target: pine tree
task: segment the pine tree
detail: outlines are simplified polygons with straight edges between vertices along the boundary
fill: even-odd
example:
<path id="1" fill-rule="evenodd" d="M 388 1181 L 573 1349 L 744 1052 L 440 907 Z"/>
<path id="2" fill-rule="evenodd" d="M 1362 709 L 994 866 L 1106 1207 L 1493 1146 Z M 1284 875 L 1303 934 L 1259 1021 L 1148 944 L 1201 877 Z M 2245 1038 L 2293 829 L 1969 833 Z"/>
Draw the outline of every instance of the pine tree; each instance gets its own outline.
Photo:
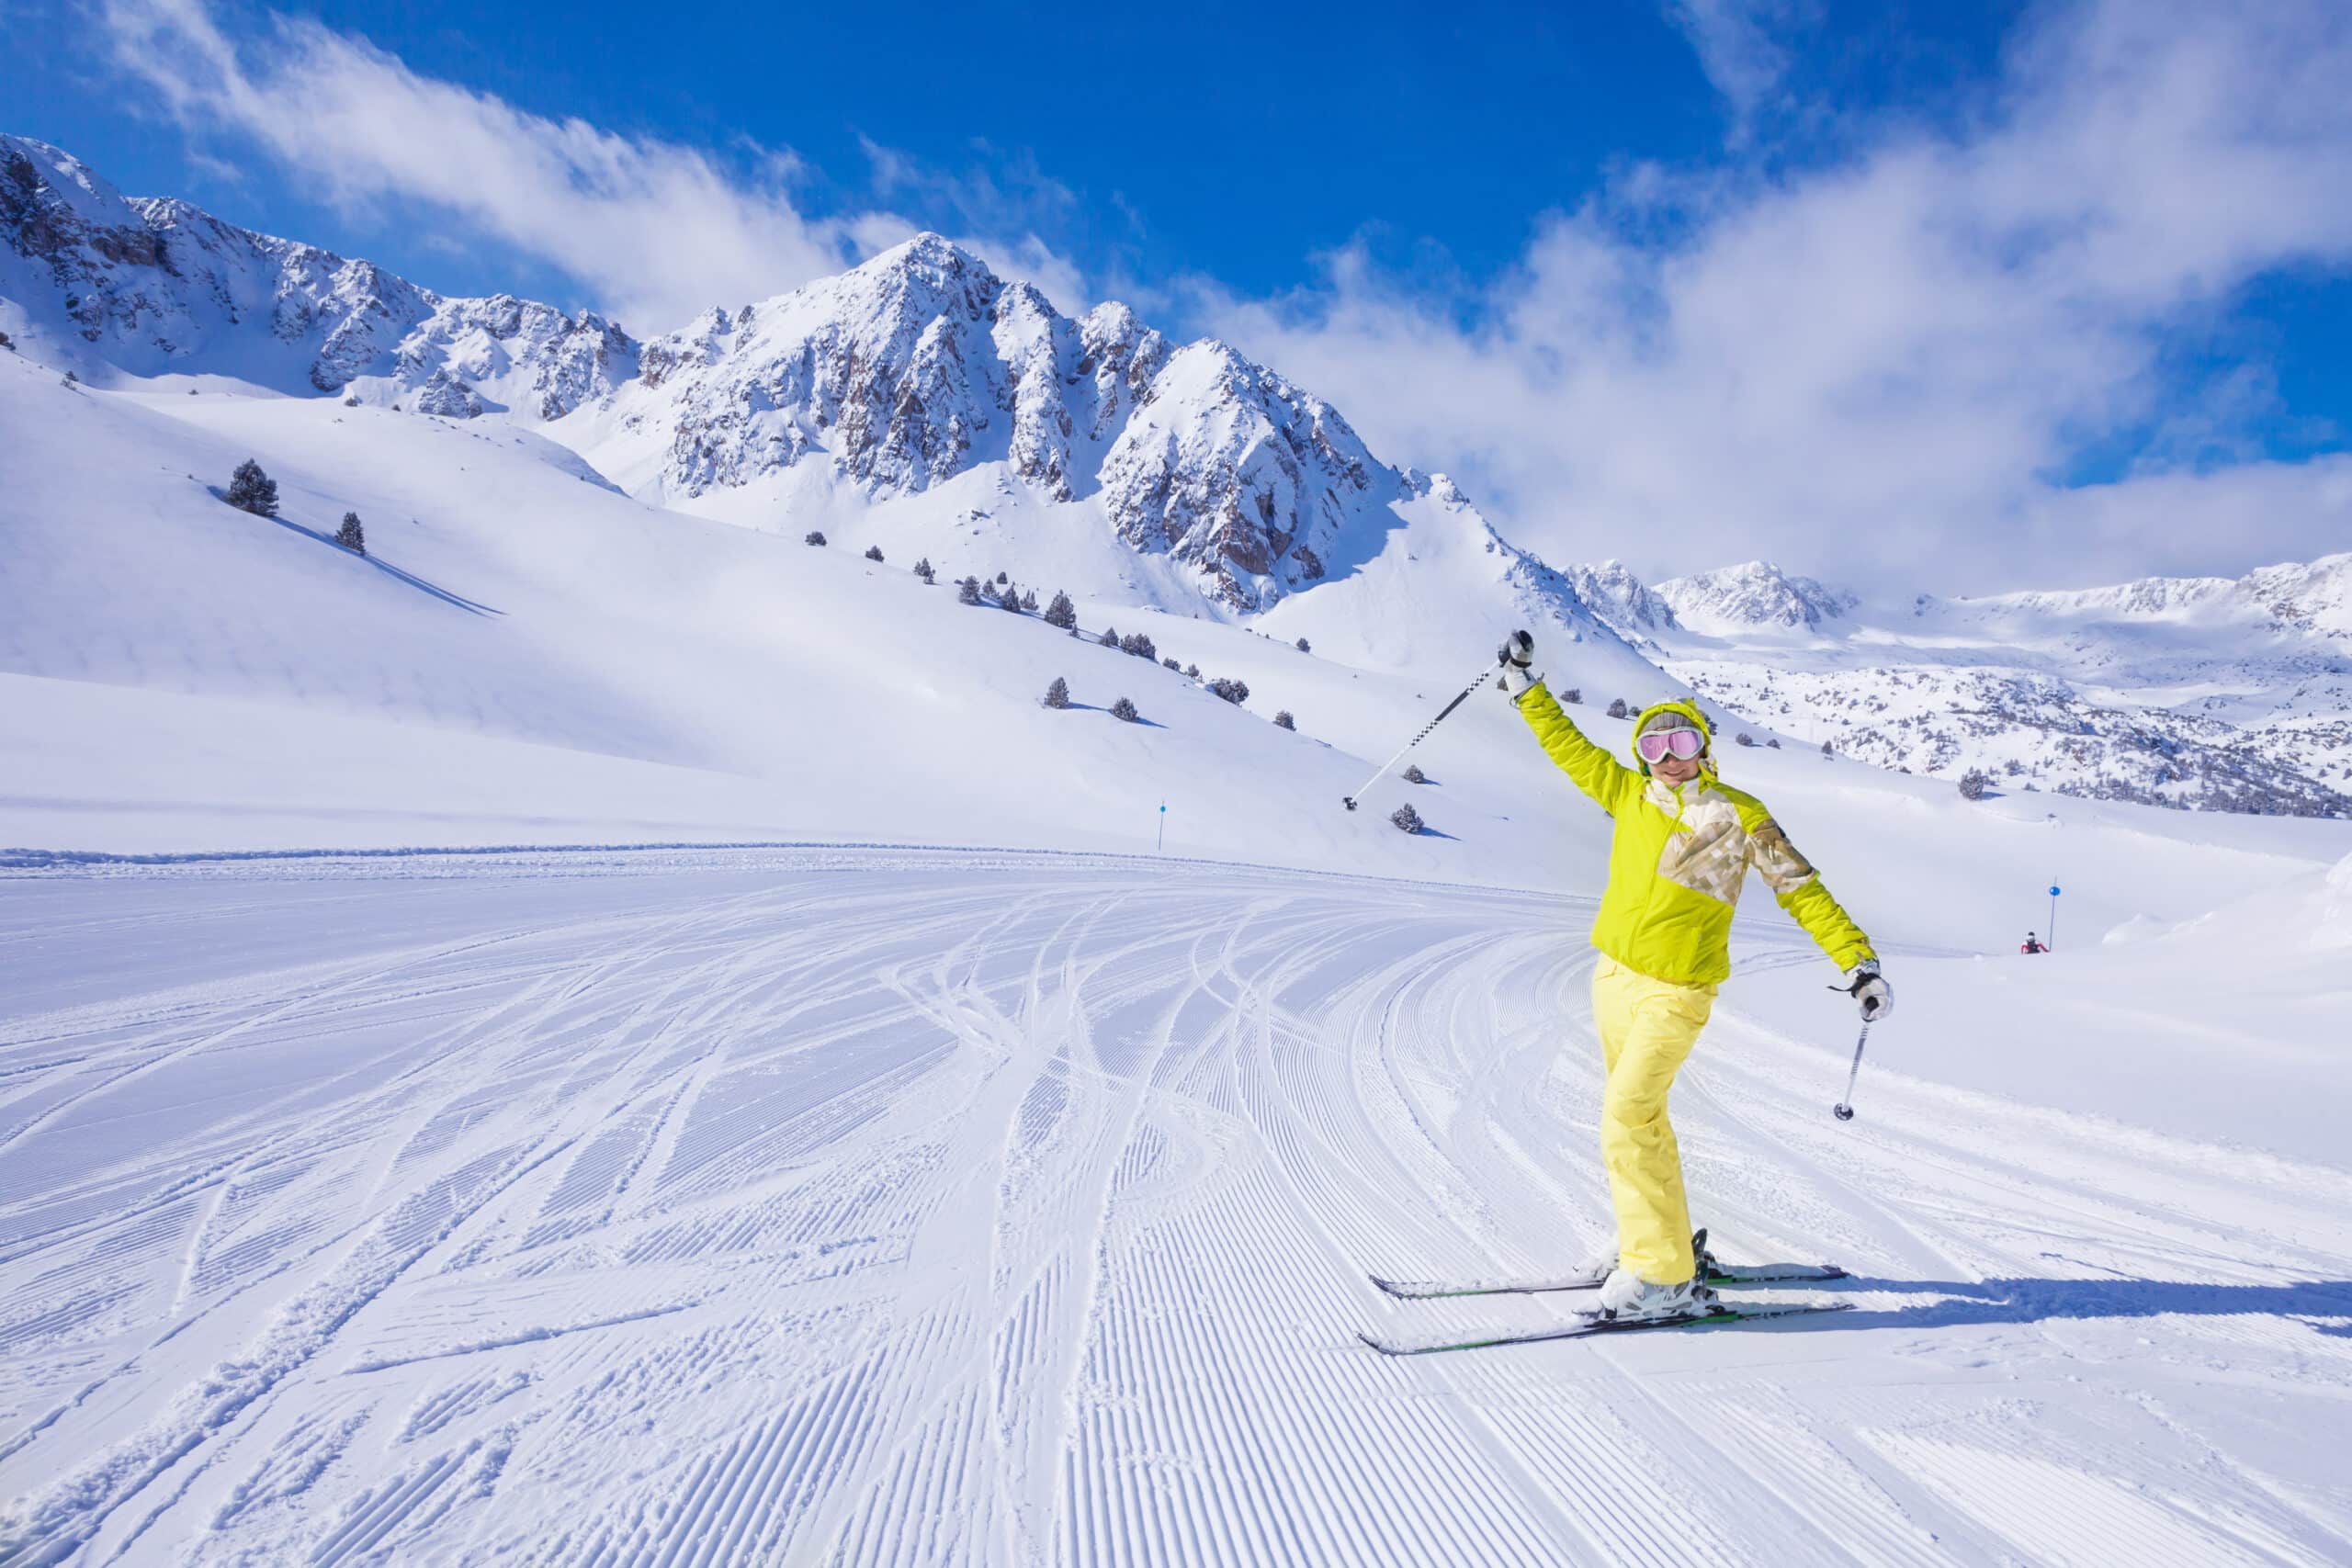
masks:
<path id="1" fill-rule="evenodd" d="M 1406 782 L 1416 784 L 1426 783 L 1426 775 L 1418 764 L 1409 764 L 1401 775 Z"/>
<path id="2" fill-rule="evenodd" d="M 1180 666 L 1172 656 L 1162 659 L 1161 662 L 1163 667 L 1172 671 L 1180 671 Z"/>
<path id="3" fill-rule="evenodd" d="M 1100 646 L 1115 649 L 1121 646 L 1120 638 L 1114 628 L 1107 628 L 1099 640 Z"/>
<path id="4" fill-rule="evenodd" d="M 827 539 L 821 531 L 811 530 L 804 537 L 804 544 L 812 547 L 822 547 L 827 545 Z"/>
<path id="5" fill-rule="evenodd" d="M 1042 616 L 1047 625 L 1067 629 L 1074 626 L 1076 618 L 1074 605 L 1066 592 L 1057 591 Z"/>
<path id="6" fill-rule="evenodd" d="M 1583 698 L 1579 688 L 1570 687 L 1559 694 L 1559 701 L 1565 705 L 1581 705 Z"/>
<path id="7" fill-rule="evenodd" d="M 1825 739 L 1820 749 L 1820 755 L 1826 758 L 1833 757 L 1834 753 L 1831 740 Z"/>
<path id="8" fill-rule="evenodd" d="M 1299 652 L 1306 653 L 1311 653 L 1310 640 L 1302 635 L 1296 639 L 1295 646 Z"/>
<path id="9" fill-rule="evenodd" d="M 1050 709 L 1066 709 L 1071 706 L 1068 685 L 1064 678 L 1057 677 L 1050 685 L 1043 701 L 1044 705 Z"/>
<path id="10" fill-rule="evenodd" d="M 1607 710 L 1608 717 L 1623 719 L 1630 716 L 1631 711 L 1623 697 L 1612 699 Z"/>
<path id="11" fill-rule="evenodd" d="M 1008 585 L 1001 591 L 999 600 L 1000 607 L 1017 614 L 1023 609 L 1021 595 L 1018 591 Z"/>
<path id="12" fill-rule="evenodd" d="M 1293 716 L 1288 710 L 1278 710 L 1272 721 L 1276 727 L 1294 731 L 1295 727 Z"/>
<path id="13" fill-rule="evenodd" d="M 1962 798 L 1971 801 L 1981 800 L 1993 784 L 1993 776 L 1980 769 L 1972 768 L 1963 773 L 1958 786 Z"/>
<path id="14" fill-rule="evenodd" d="M 1196 680 L 1200 678 L 1201 672 L 1197 664 L 1187 664 L 1182 671 L 1187 678 Z"/>
<path id="15" fill-rule="evenodd" d="M 1743 747 L 1753 748 L 1758 744 L 1752 735 L 1747 732 L 1740 732 L 1734 737 L 1736 744 Z"/>
<path id="16" fill-rule="evenodd" d="M 254 459 L 247 458 L 234 470 L 225 496 L 226 503 L 257 515 L 274 517 L 277 511 L 277 488 Z"/>
<path id="17" fill-rule="evenodd" d="M 1767 749 L 1781 750 L 1781 742 L 1777 737 L 1769 738 L 1765 743 Z"/>
<path id="18" fill-rule="evenodd" d="M 367 555 L 361 521 L 356 512 L 346 510 L 335 537 L 336 544 L 362 557 Z"/>
<path id="19" fill-rule="evenodd" d="M 968 605 L 977 605 L 981 603 L 980 585 L 977 578 L 968 576 L 958 582 L 958 603 Z"/>
<path id="20" fill-rule="evenodd" d="M 1121 638 L 1119 644 L 1122 650 L 1133 656 L 1157 660 L 1157 650 L 1152 639 L 1145 634 L 1134 633 Z"/>
<path id="21" fill-rule="evenodd" d="M 1208 682 L 1208 688 L 1213 694 L 1232 704 L 1238 705 L 1247 702 L 1250 690 L 1244 682 L 1224 678 L 1217 678 Z"/>
<path id="22" fill-rule="evenodd" d="M 1391 816 L 1390 820 L 1399 829 L 1409 834 L 1419 834 L 1423 831 L 1425 824 L 1413 806 L 1408 804 L 1399 807 Z"/>
<path id="23" fill-rule="evenodd" d="M 1022 600 L 1022 607 L 1024 611 L 1034 613 L 1038 609 L 1037 599 L 1034 590 L 1023 592 Z"/>
<path id="24" fill-rule="evenodd" d="M 1128 722 L 1139 721 L 1139 712 L 1130 699 L 1123 695 L 1116 699 L 1109 710 L 1113 717 Z"/>
<path id="25" fill-rule="evenodd" d="M 927 584 L 934 583 L 935 578 L 935 570 L 926 557 L 919 560 L 913 569 L 914 574 Z"/>
<path id="26" fill-rule="evenodd" d="M 1001 570 L 995 577 L 995 582 L 1000 585 L 1003 585 L 1009 583 L 1009 578 L 1005 571 Z"/>
<path id="27" fill-rule="evenodd" d="M 870 545 L 865 554 L 865 558 L 878 563 L 883 562 L 885 558 L 884 554 L 877 546 Z"/>

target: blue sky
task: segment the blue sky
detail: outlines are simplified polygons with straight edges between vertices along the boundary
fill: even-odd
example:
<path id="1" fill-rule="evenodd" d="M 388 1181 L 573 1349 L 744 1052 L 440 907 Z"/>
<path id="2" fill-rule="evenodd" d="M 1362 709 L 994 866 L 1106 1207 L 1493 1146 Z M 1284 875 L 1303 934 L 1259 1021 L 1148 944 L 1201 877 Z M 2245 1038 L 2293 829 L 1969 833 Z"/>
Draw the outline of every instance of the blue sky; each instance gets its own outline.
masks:
<path id="1" fill-rule="evenodd" d="M 2261 559 L 2352 547 L 2341 457 L 2352 422 L 2352 119 L 2335 71 L 2352 64 L 2343 6 L 2288 0 L 2213 16 L 2184 0 L 2093 0 L 2032 6 L 1686 0 L 1562 6 L 1166 7 L 1108 17 L 1100 7 L 812 7 L 792 14 L 633 6 L 262 6 L 186 0 L 22 0 L 0 18 L 0 128 L 59 142 L 133 193 L 182 194 L 232 220 L 364 255 L 446 292 L 511 291 L 615 311 L 640 334 L 830 272 L 917 226 L 938 228 L 1042 284 L 1067 311 L 1114 294 L 1181 336 L 1214 331 L 1331 399 L 1390 461 L 1453 469 L 1514 535 L 1566 559 L 1617 553 L 1652 575 L 1760 553 L 1816 571 L 1920 559 L 1996 587 L 2021 553 L 2037 582 L 2154 570 L 2241 570 Z"/>

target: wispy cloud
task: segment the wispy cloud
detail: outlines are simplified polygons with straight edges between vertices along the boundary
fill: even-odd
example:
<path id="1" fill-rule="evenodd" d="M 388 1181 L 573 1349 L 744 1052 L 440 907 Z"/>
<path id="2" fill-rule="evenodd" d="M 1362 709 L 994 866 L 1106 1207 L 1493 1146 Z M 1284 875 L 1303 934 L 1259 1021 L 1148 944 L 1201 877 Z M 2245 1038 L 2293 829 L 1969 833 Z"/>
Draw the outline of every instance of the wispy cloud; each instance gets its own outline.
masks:
<path id="1" fill-rule="evenodd" d="M 981 167 L 962 184 L 875 146 L 876 204 L 868 209 L 811 216 L 795 197 L 807 171 L 790 150 L 739 141 L 726 161 L 698 148 L 528 113 L 494 96 L 423 75 L 363 39 L 308 19 L 274 16 L 259 37 L 231 37 L 202 0 L 100 0 L 107 39 L 118 66 L 153 90 L 162 107 L 192 130 L 233 132 L 261 146 L 291 177 L 349 207 L 407 201 L 442 215 L 458 234 L 489 237 L 557 268 L 639 332 L 668 331 L 711 304 L 740 304 L 831 273 L 913 233 L 919 223 L 888 209 L 890 197 L 914 195 L 973 220 L 967 243 L 1013 276 L 1033 277 L 1059 301 L 1080 302 L 1083 276 L 1026 222 L 992 224 L 1072 198 L 1023 155 L 1003 158 L 1001 177 Z"/>
<path id="2" fill-rule="evenodd" d="M 1275 299 L 1246 299 L 1202 284 L 1199 303 L 1225 335 L 1331 396 L 1386 453 L 1453 465 L 1545 552 L 1570 558 L 1618 554 L 1663 570 L 1761 554 L 1848 576 L 1929 558 L 1976 581 L 2220 566 L 2342 547 L 2349 522 L 2340 468 L 2275 464 L 2188 482 L 2157 468 L 2096 492 L 2070 493 L 2053 478 L 2101 436 L 2178 420 L 2208 459 L 2228 447 L 2215 423 L 2261 402 L 2230 369 L 2211 389 L 2185 381 L 2162 353 L 2168 333 L 2223 313 L 2247 279 L 2280 268 L 2352 265 L 2352 17 L 2324 0 L 2267 6 L 2256 16 L 2167 0 L 2101 0 L 2042 16 L 2012 51 L 1994 108 L 1963 135 L 1891 131 L 1838 165 L 1772 178 L 1734 165 L 1696 177 L 1637 171 L 1579 209 L 1545 220 L 1512 276 L 1468 298 L 1433 297 L 1350 250 L 1329 258 L 1321 287 Z"/>
<path id="3" fill-rule="evenodd" d="M 1809 15 L 1797 0 L 1666 0 L 1665 15 L 1690 42 L 1705 75 L 1733 111 L 1736 141 L 1743 136 L 1750 118 L 1779 86 L 1790 65 L 1791 54 L 1777 36 Z"/>

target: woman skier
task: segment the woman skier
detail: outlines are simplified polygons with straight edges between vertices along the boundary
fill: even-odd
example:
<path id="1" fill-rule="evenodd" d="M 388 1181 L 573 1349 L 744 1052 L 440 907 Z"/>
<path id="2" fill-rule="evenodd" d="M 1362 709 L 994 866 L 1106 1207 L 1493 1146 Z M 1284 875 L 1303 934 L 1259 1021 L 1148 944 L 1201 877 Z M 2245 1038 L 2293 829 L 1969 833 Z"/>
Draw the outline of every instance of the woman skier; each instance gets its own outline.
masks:
<path id="1" fill-rule="evenodd" d="M 1706 1024 L 1718 984 L 1729 976 L 1728 938 L 1736 902 L 1752 864 L 1781 904 L 1839 967 L 1866 1022 L 1889 1016 L 1893 996 L 1868 940 L 1843 910 L 1758 800 L 1719 782 L 1705 716 L 1690 703 L 1668 700 L 1642 711 L 1634 725 L 1633 768 L 1582 735 L 1532 669 L 1532 637 L 1519 631 L 1500 649 L 1501 682 L 1547 753 L 1615 822 L 1609 874 L 1590 940 L 1601 955 L 1592 980 L 1593 1010 L 1606 1070 L 1600 1142 L 1618 1225 L 1618 1261 L 1600 1292 L 1600 1310 L 1615 1318 L 1644 1319 L 1704 1314 L 1717 1300 L 1698 1271 L 1677 1143 L 1666 1112 L 1674 1077 Z"/>

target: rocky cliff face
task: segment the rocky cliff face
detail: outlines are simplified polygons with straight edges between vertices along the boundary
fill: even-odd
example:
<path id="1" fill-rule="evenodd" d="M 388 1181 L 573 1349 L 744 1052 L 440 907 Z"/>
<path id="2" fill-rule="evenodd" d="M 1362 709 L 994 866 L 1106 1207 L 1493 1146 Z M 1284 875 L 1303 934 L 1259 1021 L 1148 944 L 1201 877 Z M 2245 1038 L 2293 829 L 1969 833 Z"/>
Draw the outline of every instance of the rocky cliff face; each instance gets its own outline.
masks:
<path id="1" fill-rule="evenodd" d="M 1061 316 L 1033 286 L 999 279 L 978 257 L 925 233 L 843 275 L 731 312 L 720 309 L 643 349 L 640 378 L 613 401 L 619 445 L 661 443 L 660 486 L 684 497 L 753 482 L 813 459 L 873 497 L 920 492 L 984 462 L 1001 462 L 1052 501 L 1097 498 L 1114 530 L 1135 550 L 1169 556 L 1199 570 L 1211 594 L 1238 608 L 1258 608 L 1323 578 L 1335 543 L 1362 506 L 1395 498 L 1399 485 L 1329 405 L 1214 341 L 1175 349 L 1121 304 L 1102 304 L 1078 321 Z"/>
<path id="2" fill-rule="evenodd" d="M 435 411 L 457 418 L 495 408 L 548 420 L 610 391 L 635 372 L 635 344 L 617 326 L 589 311 L 578 317 L 513 297 L 445 298 L 363 261 L 235 227 L 176 198 L 128 198 L 70 154 L 28 139 L 0 136 L 0 297 L 14 303 L 30 337 L 44 333 L 81 367 L 100 364 L 143 376 L 180 371 L 227 375 L 293 393 L 359 393 L 390 400 L 423 393 Z"/>

